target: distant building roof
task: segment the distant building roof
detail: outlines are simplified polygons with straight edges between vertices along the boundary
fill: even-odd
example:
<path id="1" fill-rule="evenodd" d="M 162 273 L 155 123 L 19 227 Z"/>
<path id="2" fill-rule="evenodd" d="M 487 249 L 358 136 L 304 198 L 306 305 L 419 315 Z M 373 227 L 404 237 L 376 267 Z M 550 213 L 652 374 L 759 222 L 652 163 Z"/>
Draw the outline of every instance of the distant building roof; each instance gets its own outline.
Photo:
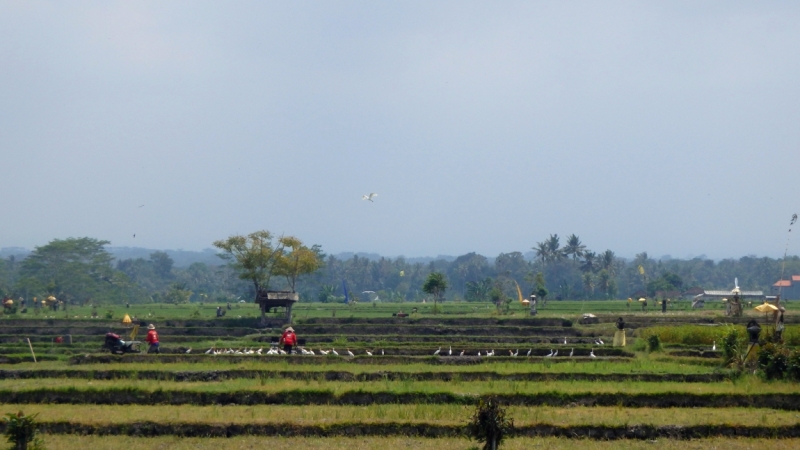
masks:
<path id="1" fill-rule="evenodd" d="M 701 294 L 704 292 L 704 289 L 700 287 L 692 287 L 683 293 L 683 295 L 690 296 Z"/>
<path id="2" fill-rule="evenodd" d="M 728 290 L 705 290 L 701 296 L 706 297 L 713 297 L 728 298 L 733 297 L 732 291 Z M 740 294 L 740 298 L 749 297 L 764 297 L 763 291 L 746 291 L 742 290 Z"/>
<path id="3" fill-rule="evenodd" d="M 779 280 L 772 285 L 775 287 L 791 287 L 792 283 L 792 280 Z"/>
<path id="4" fill-rule="evenodd" d="M 793 275 L 792 277 L 792 281 L 795 282 L 800 282 L 800 275 Z"/>
<path id="5" fill-rule="evenodd" d="M 681 296 L 682 295 L 680 291 L 679 290 L 675 290 L 661 291 L 661 290 L 655 292 L 655 297 L 668 298 L 676 298 Z"/>

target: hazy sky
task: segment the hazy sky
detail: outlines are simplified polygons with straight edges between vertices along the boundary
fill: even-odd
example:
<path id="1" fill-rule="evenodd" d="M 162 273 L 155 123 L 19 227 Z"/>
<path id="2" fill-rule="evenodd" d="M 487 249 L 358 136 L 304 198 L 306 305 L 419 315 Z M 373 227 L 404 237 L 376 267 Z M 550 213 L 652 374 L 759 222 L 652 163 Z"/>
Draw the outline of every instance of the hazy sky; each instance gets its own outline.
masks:
<path id="1" fill-rule="evenodd" d="M 409 256 L 526 251 L 551 233 L 579 235 L 589 248 L 630 257 L 639 252 L 677 257 L 705 254 L 712 258 L 783 254 L 791 214 L 800 210 L 800 2 L 652 2 L 442 2 L 272 2 L 262 1 L 54 2 L 3 0 L 0 9 L 0 246 L 37 246 L 56 238 L 88 236 L 111 241 L 114 246 L 201 249 L 226 236 L 263 229 L 294 235 L 329 252 L 360 251 Z M 379 193 L 373 204 L 360 199 L 368 192 Z M 789 249 L 800 254 L 800 237 Z"/>

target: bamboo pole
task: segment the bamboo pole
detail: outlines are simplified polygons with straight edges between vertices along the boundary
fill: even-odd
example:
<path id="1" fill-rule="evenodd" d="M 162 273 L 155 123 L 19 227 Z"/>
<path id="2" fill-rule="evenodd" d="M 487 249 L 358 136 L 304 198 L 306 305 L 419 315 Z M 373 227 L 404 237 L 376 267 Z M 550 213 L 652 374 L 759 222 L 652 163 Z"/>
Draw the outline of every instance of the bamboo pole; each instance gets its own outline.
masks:
<path id="1" fill-rule="evenodd" d="M 35 363 L 37 362 L 36 359 L 34 351 L 31 343 L 30 338 L 27 338 L 27 342 L 28 342 L 31 353 L 32 353 L 33 359 Z"/>

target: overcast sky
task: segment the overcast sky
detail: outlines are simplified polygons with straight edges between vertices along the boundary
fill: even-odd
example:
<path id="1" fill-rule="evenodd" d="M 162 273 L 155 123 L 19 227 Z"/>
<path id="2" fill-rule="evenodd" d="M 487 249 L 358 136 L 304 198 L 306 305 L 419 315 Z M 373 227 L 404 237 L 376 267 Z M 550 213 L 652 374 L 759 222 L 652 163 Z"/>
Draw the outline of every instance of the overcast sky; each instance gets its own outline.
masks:
<path id="1" fill-rule="evenodd" d="M 56 238 L 90 236 L 122 246 L 200 250 L 230 235 L 263 229 L 296 236 L 329 252 L 360 251 L 409 256 L 526 251 L 552 233 L 578 235 L 591 250 L 611 249 L 626 258 L 644 250 L 653 255 L 728 257 L 783 254 L 790 217 L 800 208 L 800 2 L 652 2 L 442 2 L 273 2 L 259 1 L 197 2 L 54 2 L 3 0 L 0 11 L 0 246 L 35 247 Z M 379 193 L 373 204 L 360 199 L 368 192 Z M 788 249 L 800 254 L 800 237 Z"/>

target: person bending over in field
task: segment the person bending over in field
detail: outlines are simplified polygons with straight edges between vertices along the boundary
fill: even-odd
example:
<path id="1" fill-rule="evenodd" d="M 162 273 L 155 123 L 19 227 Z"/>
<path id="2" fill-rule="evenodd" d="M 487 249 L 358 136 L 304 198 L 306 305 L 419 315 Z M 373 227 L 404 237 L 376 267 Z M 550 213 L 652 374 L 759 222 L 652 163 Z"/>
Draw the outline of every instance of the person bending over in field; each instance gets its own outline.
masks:
<path id="1" fill-rule="evenodd" d="M 160 354 L 160 348 L 159 350 L 160 345 L 158 335 L 153 324 L 148 325 L 148 333 L 146 337 L 146 341 L 149 345 L 148 352 L 146 353 L 153 353 Z"/>
<path id="2" fill-rule="evenodd" d="M 292 350 L 293 346 L 295 346 L 297 342 L 297 338 L 292 327 L 291 326 L 286 328 L 280 339 L 279 345 L 284 345 L 284 351 L 288 354 L 292 354 Z"/>

